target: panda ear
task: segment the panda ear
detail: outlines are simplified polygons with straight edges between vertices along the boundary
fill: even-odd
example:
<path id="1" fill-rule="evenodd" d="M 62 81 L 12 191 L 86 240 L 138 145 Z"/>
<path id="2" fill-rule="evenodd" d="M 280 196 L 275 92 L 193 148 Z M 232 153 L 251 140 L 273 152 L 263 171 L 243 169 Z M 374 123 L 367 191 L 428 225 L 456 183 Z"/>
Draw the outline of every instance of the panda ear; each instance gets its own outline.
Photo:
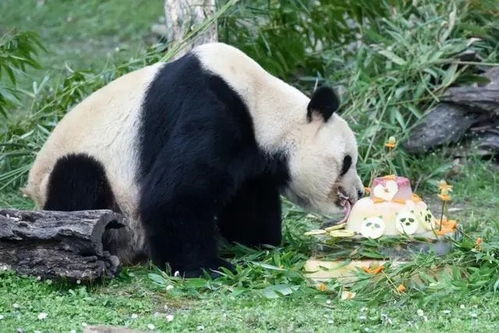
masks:
<path id="1" fill-rule="evenodd" d="M 307 119 L 309 122 L 312 121 L 314 115 L 321 116 L 325 123 L 338 108 L 340 104 L 339 99 L 333 89 L 329 87 L 323 86 L 315 90 L 307 107 Z"/>

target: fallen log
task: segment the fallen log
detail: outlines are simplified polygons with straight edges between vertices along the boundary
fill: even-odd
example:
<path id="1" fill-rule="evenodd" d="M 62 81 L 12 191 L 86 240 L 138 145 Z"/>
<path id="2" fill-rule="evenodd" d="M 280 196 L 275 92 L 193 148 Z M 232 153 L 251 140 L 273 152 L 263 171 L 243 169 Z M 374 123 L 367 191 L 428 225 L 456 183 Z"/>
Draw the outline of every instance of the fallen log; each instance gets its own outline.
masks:
<path id="1" fill-rule="evenodd" d="M 474 124 L 480 121 L 482 117 L 477 113 L 472 113 L 462 106 L 448 103 L 440 103 L 412 130 L 410 136 L 404 144 L 405 149 L 410 153 L 424 153 L 440 145 L 445 144 L 454 143 L 460 140 L 464 133 Z"/>
<path id="2" fill-rule="evenodd" d="M 464 106 L 476 112 L 487 112 L 492 113 L 499 114 L 499 67 L 494 67 L 483 74 L 483 77 L 490 81 L 485 85 L 480 85 L 449 88 L 440 99 L 440 101 L 453 103 Z M 491 113 L 490 118 L 495 117 Z"/>
<path id="3" fill-rule="evenodd" d="M 114 277 L 119 271 L 120 263 L 117 257 L 104 250 L 103 243 L 103 237 L 106 230 L 124 227 L 122 216 L 109 210 L 95 210 L 66 212 L 54 211 L 28 211 L 8 209 L 0 211 L 0 266 L 9 268 L 21 274 L 31 275 L 43 278 L 62 279 L 73 281 L 91 282 L 107 277 Z"/>
<path id="4" fill-rule="evenodd" d="M 474 85 L 449 88 L 440 99 L 440 103 L 424 117 L 420 123 L 413 128 L 408 138 L 404 144 L 404 148 L 410 153 L 424 153 L 443 145 L 460 142 L 465 138 L 472 138 L 473 142 L 466 150 L 486 156 L 496 156 L 499 152 L 499 133 L 498 129 L 499 121 L 499 67 L 495 67 L 488 70 L 483 74 L 483 78 L 489 82 L 484 85 Z M 458 147 L 458 151 L 463 150 Z"/>

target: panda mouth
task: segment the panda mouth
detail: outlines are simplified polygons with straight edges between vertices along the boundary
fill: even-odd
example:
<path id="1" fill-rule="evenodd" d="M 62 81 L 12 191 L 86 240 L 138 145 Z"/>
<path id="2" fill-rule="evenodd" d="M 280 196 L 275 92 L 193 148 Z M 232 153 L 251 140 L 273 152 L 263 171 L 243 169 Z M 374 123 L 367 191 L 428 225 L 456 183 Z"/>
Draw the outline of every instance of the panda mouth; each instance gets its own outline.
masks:
<path id="1" fill-rule="evenodd" d="M 337 193 L 339 200 L 339 205 L 343 207 L 344 211 L 344 216 L 341 220 L 336 223 L 338 224 L 345 223 L 347 220 L 350 214 L 352 207 L 352 203 L 348 195 L 339 189 Z"/>

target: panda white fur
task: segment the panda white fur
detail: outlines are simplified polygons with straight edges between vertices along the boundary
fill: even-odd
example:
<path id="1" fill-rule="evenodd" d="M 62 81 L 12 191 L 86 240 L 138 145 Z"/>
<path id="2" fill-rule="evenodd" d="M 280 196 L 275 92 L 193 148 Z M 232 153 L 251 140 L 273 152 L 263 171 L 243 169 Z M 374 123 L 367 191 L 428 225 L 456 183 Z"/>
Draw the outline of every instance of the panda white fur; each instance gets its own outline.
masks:
<path id="1" fill-rule="evenodd" d="M 357 150 L 355 137 L 346 122 L 334 112 L 338 107 L 338 101 L 333 91 L 325 87 L 319 88 L 310 99 L 298 90 L 266 72 L 254 61 L 236 48 L 220 43 L 200 45 L 183 57 L 170 63 L 159 63 L 122 76 L 86 98 L 62 119 L 36 157 L 25 190 L 41 208 L 51 210 L 75 210 L 111 208 L 128 216 L 128 239 L 117 231 L 107 239 L 109 247 L 120 248 L 117 254 L 126 264 L 148 256 L 159 267 L 169 263 L 172 269 L 188 276 L 196 276 L 207 270 L 231 265 L 217 256 L 216 229 L 228 240 L 252 246 L 266 243 L 276 245 L 281 242 L 281 223 L 280 192 L 304 208 L 328 214 L 341 211 L 338 190 L 349 196 L 351 201 L 356 201 L 364 189 L 356 172 Z"/>

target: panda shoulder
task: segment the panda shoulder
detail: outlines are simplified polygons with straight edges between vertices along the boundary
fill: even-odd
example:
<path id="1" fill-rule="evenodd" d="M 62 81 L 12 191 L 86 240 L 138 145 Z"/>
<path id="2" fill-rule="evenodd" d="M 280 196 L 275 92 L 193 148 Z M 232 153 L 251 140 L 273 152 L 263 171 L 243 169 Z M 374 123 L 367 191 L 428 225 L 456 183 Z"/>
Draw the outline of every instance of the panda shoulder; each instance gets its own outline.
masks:
<path id="1" fill-rule="evenodd" d="M 199 45 L 193 48 L 192 52 L 196 54 L 209 54 L 223 56 L 247 56 L 242 51 L 230 45 L 220 42 L 213 42 L 211 43 L 207 43 Z"/>
<path id="2" fill-rule="evenodd" d="M 218 74 L 222 74 L 223 77 L 229 74 L 241 73 L 242 72 L 253 75 L 260 75 L 266 73 L 260 65 L 242 51 L 234 47 L 224 43 L 208 43 L 197 46 L 191 51 L 198 59 L 204 68 L 210 71 Z"/>
<path id="3" fill-rule="evenodd" d="M 163 62 L 157 62 L 157 63 L 147 66 L 141 68 L 130 72 L 119 77 L 113 81 L 108 84 L 108 86 L 117 86 L 115 87 L 130 86 L 135 87 L 142 86 L 146 87 L 149 83 L 166 64 Z"/>

